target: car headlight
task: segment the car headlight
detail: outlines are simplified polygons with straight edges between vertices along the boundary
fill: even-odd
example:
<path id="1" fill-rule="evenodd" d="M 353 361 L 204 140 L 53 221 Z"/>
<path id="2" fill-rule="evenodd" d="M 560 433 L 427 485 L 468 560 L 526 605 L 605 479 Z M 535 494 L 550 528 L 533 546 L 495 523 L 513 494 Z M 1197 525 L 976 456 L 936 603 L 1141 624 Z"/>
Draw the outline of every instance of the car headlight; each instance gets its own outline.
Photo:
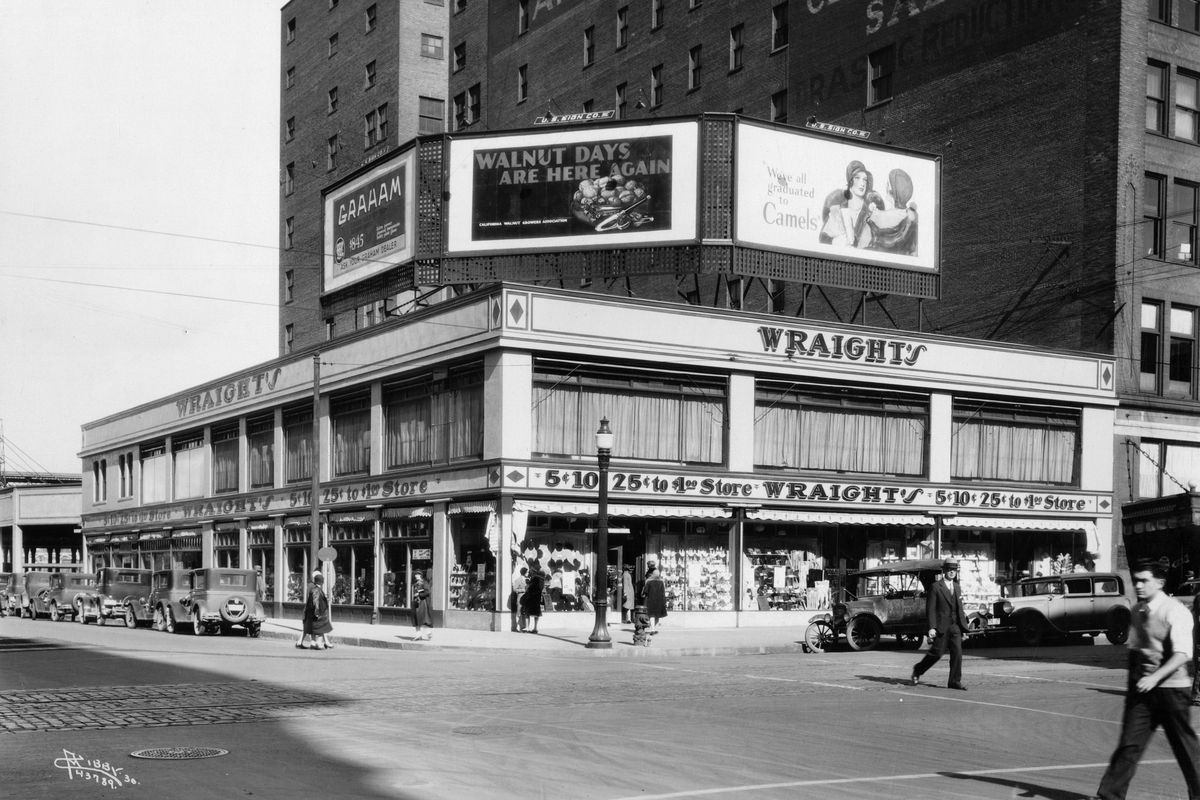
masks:
<path id="1" fill-rule="evenodd" d="M 1010 615 L 1013 610 L 1013 605 L 1007 601 L 1003 601 L 999 606 L 1000 612 L 1005 615 Z"/>

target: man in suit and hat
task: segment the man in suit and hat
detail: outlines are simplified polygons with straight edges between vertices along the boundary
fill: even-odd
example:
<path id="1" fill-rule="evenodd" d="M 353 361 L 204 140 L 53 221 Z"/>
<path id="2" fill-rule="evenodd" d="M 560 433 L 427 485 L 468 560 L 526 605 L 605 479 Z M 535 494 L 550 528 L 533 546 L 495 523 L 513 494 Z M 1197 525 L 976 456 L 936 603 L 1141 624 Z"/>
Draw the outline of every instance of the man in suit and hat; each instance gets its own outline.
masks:
<path id="1" fill-rule="evenodd" d="M 912 669 L 911 684 L 919 685 L 920 677 L 949 650 L 950 660 L 949 688 L 966 691 L 966 687 L 962 683 L 962 638 L 967 625 L 957 581 L 959 568 L 958 561 L 948 560 L 943 565 L 941 579 L 934 582 L 927 594 L 928 634 L 931 644 L 928 654 Z"/>

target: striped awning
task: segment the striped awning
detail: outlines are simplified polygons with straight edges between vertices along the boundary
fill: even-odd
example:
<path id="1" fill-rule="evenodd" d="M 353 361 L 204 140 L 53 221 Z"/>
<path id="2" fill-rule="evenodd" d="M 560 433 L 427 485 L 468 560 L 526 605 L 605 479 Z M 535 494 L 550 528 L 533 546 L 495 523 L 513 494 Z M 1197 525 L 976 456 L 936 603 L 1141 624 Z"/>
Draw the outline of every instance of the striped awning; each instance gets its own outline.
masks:
<path id="1" fill-rule="evenodd" d="M 611 517 L 727 519 L 731 517 L 730 509 L 714 506 L 674 506 L 609 504 L 607 514 Z M 514 502 L 514 511 L 588 517 L 598 516 L 599 511 L 598 504 L 548 501 L 532 501 L 523 500 Z"/>
<path id="2" fill-rule="evenodd" d="M 933 526 L 936 522 L 932 516 L 917 514 L 898 514 L 876 513 L 870 514 L 827 512 L 786 509 L 756 509 L 747 512 L 746 518 L 750 520 L 805 523 L 809 524 L 884 525 Z"/>
<path id="3" fill-rule="evenodd" d="M 411 507 L 391 507 L 382 509 L 382 518 L 387 519 L 402 519 L 416 517 L 432 517 L 433 513 L 432 507 L 428 506 L 413 506 Z"/>
<path id="4" fill-rule="evenodd" d="M 1014 530 L 1077 532 L 1092 534 L 1096 533 L 1096 523 L 1092 520 L 1049 518 L 972 516 L 945 517 L 943 525 L 947 527 Z"/>

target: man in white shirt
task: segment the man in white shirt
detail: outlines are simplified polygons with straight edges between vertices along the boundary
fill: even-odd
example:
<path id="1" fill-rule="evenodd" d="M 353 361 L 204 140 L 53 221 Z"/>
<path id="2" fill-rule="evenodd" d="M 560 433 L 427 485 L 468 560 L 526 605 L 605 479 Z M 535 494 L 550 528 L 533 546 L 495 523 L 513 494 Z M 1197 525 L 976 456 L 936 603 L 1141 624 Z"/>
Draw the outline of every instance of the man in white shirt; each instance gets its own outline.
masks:
<path id="1" fill-rule="evenodd" d="M 1134 568 L 1132 578 L 1138 602 L 1134 607 L 1129 639 L 1129 674 L 1120 741 L 1099 786 L 1098 797 L 1102 800 L 1123 800 L 1147 743 L 1155 728 L 1162 726 L 1187 784 L 1189 800 L 1200 800 L 1200 744 L 1190 722 L 1190 699 L 1191 681 L 1187 670 L 1193 651 L 1193 623 L 1191 613 L 1178 601 L 1162 592 L 1167 572 L 1159 562 L 1138 562 Z"/>

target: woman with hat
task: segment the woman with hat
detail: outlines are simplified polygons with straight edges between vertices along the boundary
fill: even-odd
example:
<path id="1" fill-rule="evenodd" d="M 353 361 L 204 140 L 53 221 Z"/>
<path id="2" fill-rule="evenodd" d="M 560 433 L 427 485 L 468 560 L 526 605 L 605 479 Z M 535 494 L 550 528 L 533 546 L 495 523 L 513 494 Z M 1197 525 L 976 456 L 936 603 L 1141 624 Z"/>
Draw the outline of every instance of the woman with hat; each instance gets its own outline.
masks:
<path id="1" fill-rule="evenodd" d="M 323 588 L 324 577 L 320 569 L 312 573 L 312 579 L 306 600 L 303 621 L 303 631 L 300 641 L 295 645 L 299 648 L 305 648 L 304 642 L 311 637 L 312 644 L 308 645 L 308 649 L 329 649 L 333 647 L 326 635 L 332 631 L 329 610 L 329 602 Z"/>

